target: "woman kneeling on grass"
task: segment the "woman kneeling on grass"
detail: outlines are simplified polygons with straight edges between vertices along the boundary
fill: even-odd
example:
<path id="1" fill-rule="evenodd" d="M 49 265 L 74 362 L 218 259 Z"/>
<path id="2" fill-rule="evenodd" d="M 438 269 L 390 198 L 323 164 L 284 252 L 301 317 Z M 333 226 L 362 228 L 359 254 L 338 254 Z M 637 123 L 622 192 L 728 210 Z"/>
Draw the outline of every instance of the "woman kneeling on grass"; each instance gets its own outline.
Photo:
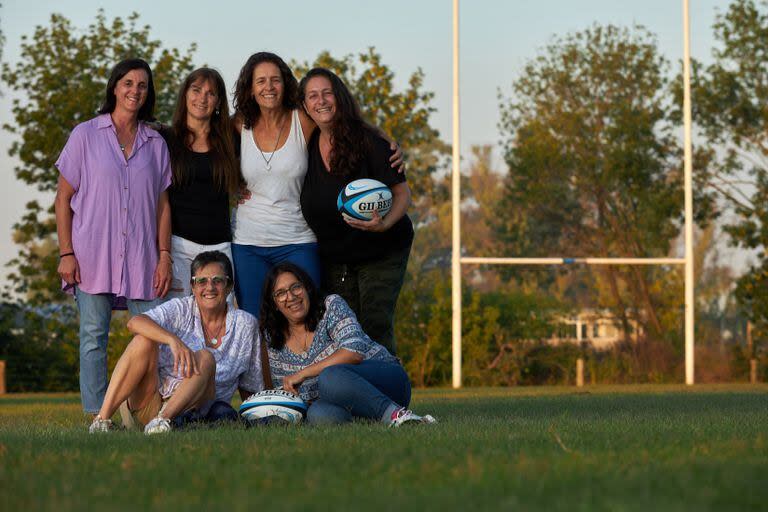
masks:
<path id="1" fill-rule="evenodd" d="M 381 345 L 373 341 L 364 333 L 353 312 L 339 295 L 329 295 L 323 301 L 309 275 L 297 265 L 286 262 L 277 265 L 267 274 L 262 301 L 260 320 L 261 339 L 268 343 L 271 373 L 274 384 L 296 394 L 309 403 L 308 418 L 309 423 L 346 423 L 357 417 L 375 420 L 394 426 L 412 422 L 429 423 L 436 422 L 430 415 L 420 417 L 407 409 L 411 396 L 411 387 L 407 374 L 398 361 Z"/>
<path id="2" fill-rule="evenodd" d="M 248 313 L 228 306 L 226 299 L 233 286 L 232 266 L 228 257 L 218 250 L 197 254 L 191 265 L 192 296 L 174 299 L 130 320 L 127 326 L 135 335 L 115 367 L 102 407 L 89 429 L 91 433 L 110 430 L 112 416 L 122 402 L 127 400 L 127 408 L 121 407 L 124 423 L 133 421 L 144 426 L 146 435 L 171 431 L 171 421 L 186 412 L 193 411 L 195 417 L 203 420 L 236 419 L 237 415 L 229 403 L 237 387 L 243 396 L 263 390 L 261 347 L 255 318 Z"/>

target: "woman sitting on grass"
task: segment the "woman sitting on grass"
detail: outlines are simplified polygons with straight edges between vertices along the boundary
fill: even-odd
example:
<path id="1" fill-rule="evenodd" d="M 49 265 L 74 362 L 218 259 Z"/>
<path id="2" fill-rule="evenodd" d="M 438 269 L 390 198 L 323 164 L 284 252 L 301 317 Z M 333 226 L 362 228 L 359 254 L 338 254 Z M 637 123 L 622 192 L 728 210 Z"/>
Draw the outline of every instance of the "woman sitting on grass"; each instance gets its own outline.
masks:
<path id="1" fill-rule="evenodd" d="M 144 427 L 146 435 L 171 431 L 171 421 L 186 411 L 194 411 L 196 417 L 207 420 L 236 419 L 237 415 L 229 404 L 236 387 L 245 396 L 263 389 L 261 349 L 255 318 L 248 313 L 228 306 L 227 297 L 233 286 L 232 266 L 228 256 L 218 251 L 198 253 L 191 265 L 192 296 L 171 300 L 145 313 L 132 317 L 127 326 L 135 335 L 115 367 L 101 410 L 90 427 L 90 433 L 108 431 L 111 427 L 111 417 L 124 400 L 128 406 L 120 409 L 124 422 L 132 420 Z"/>
<path id="2" fill-rule="evenodd" d="M 262 300 L 260 323 L 261 339 L 268 343 L 271 373 L 275 384 L 309 402 L 308 419 L 309 423 L 346 423 L 357 417 L 376 420 L 396 427 L 408 422 L 431 423 L 435 421 L 430 415 L 420 417 L 407 409 L 411 396 L 411 387 L 407 374 L 396 358 L 381 345 L 373 341 L 364 333 L 353 312 L 339 295 L 329 295 L 323 300 L 309 275 L 298 266 L 285 261 L 273 267 L 267 275 Z"/>

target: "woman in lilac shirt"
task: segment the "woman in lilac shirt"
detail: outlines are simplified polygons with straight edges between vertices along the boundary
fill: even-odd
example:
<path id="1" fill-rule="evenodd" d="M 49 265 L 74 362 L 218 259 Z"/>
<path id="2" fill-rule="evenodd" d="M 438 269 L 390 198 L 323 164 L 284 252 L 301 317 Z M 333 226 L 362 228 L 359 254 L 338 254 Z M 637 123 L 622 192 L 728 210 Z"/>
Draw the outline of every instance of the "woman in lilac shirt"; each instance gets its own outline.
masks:
<path id="1" fill-rule="evenodd" d="M 63 281 L 63 289 L 75 294 L 80 317 L 80 388 L 84 411 L 96 415 L 102 404 L 107 385 L 107 343 L 112 309 L 128 308 L 132 315 L 141 314 L 156 305 L 167 292 L 171 281 L 172 265 L 170 254 L 170 209 L 166 190 L 171 182 L 171 170 L 167 146 L 160 135 L 144 123 L 153 120 L 155 93 L 150 66 L 142 59 L 127 59 L 115 65 L 107 84 L 105 99 L 98 116 L 75 127 L 55 165 L 60 173 L 55 203 L 60 259 L 58 271 Z"/>

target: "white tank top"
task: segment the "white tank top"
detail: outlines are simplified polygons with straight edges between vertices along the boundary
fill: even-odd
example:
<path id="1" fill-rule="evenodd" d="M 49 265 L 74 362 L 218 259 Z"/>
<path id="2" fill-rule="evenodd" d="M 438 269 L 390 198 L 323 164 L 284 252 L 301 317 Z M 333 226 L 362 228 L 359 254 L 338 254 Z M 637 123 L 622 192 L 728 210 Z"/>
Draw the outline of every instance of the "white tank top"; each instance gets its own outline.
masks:
<path id="1" fill-rule="evenodd" d="M 294 110 L 291 116 L 290 132 L 284 145 L 273 153 L 265 151 L 262 155 L 254 140 L 252 129 L 241 129 L 241 170 L 251 194 L 251 198 L 236 208 L 233 217 L 233 243 L 266 247 L 273 247 L 291 244 L 315 242 L 316 238 L 303 217 L 300 204 L 300 195 L 308 165 L 306 141 L 302 131 L 298 111 Z"/>

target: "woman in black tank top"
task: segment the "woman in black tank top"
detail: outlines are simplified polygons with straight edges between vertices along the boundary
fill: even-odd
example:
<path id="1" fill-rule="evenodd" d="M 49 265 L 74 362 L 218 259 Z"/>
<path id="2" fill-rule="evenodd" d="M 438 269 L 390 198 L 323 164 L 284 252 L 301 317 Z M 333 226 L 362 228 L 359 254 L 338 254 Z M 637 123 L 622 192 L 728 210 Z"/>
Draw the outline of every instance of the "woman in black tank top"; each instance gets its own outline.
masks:
<path id="1" fill-rule="evenodd" d="M 173 181 L 169 189 L 172 223 L 173 280 L 169 297 L 190 295 L 190 264 L 199 252 L 218 250 L 224 252 L 231 260 L 230 195 L 237 191 L 242 180 L 236 157 L 224 81 L 218 72 L 209 68 L 200 68 L 189 74 L 181 85 L 171 128 L 161 128 L 161 133 L 168 144 L 173 172 Z"/>

